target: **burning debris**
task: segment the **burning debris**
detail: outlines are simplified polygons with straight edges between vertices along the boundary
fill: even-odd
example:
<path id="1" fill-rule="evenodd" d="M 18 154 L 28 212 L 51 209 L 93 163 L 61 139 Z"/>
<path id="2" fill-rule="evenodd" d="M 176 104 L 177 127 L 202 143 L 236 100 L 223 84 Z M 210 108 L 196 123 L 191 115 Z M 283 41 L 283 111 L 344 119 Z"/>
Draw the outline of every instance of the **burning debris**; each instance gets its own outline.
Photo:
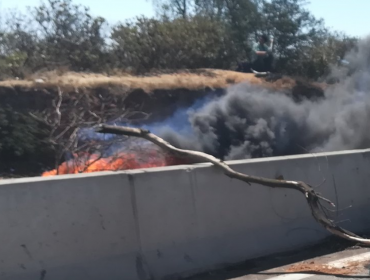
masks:
<path id="1" fill-rule="evenodd" d="M 123 152 L 119 152 L 112 156 L 104 157 L 102 155 L 94 154 L 90 155 L 86 154 L 75 154 L 73 158 L 63 163 L 56 169 L 42 173 L 42 177 L 46 177 L 58 175 L 88 173 L 102 171 L 116 171 L 134 169 L 169 166 L 174 165 L 187 164 L 191 162 L 183 158 L 176 157 L 168 153 L 165 153 L 155 149 L 151 150 L 143 151 L 141 153 L 133 152 L 129 153 Z"/>

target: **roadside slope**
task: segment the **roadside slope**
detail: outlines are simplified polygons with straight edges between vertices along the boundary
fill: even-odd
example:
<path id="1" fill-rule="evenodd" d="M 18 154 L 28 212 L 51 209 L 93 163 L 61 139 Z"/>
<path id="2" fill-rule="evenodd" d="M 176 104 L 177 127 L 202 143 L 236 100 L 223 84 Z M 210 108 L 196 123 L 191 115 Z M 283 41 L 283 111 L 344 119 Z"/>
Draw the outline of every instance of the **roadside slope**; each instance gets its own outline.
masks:
<path id="1" fill-rule="evenodd" d="M 169 74 L 163 74 L 147 76 L 139 76 L 123 75 L 109 76 L 101 74 L 97 74 L 68 72 L 60 74 L 54 71 L 34 75 L 28 79 L 24 80 L 8 80 L 0 82 L 0 87 L 8 87 L 37 88 L 46 88 L 58 86 L 62 87 L 85 88 L 91 88 L 115 86 L 120 86 L 130 90 L 140 89 L 146 92 L 151 92 L 155 90 L 171 90 L 181 88 L 191 90 L 199 90 L 207 88 L 215 89 L 220 88 L 225 88 L 229 85 L 244 82 L 249 82 L 249 83 L 278 90 L 291 89 L 297 85 L 297 80 L 289 77 L 282 77 L 274 81 L 267 81 L 262 78 L 258 78 L 253 74 L 232 71 L 211 69 L 190 70 Z M 320 84 L 311 84 L 315 86 L 322 87 Z"/>

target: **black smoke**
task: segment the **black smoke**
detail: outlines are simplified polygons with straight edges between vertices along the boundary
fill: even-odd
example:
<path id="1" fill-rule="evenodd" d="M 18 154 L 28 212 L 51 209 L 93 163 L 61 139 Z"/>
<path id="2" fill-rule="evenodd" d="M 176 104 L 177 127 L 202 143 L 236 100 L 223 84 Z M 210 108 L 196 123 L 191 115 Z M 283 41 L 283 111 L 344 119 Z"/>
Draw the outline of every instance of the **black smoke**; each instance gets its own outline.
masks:
<path id="1" fill-rule="evenodd" d="M 358 48 L 347 55 L 345 59 L 350 62 L 350 68 L 333 68 L 332 74 L 341 82 L 331 86 L 326 90 L 324 99 L 313 101 L 306 99 L 298 103 L 284 93 L 269 90 L 248 84 L 240 84 L 229 88 L 226 95 L 210 102 L 200 109 L 190 112 L 188 117 L 191 127 L 191 132 L 183 134 L 169 128 L 161 130 L 159 134 L 170 142 L 179 147 L 200 150 L 214 155 L 223 159 L 238 159 L 296 154 L 314 152 L 370 148 L 370 44 L 370 40 L 359 42 Z"/>

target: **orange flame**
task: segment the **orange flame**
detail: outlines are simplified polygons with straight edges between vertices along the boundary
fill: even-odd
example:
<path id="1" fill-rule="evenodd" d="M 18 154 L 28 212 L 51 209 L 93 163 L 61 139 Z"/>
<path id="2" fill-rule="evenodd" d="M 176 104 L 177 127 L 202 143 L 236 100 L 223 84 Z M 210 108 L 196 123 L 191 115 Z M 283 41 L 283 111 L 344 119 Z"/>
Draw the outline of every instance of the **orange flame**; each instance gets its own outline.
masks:
<path id="1" fill-rule="evenodd" d="M 159 167 L 172 165 L 187 164 L 186 160 L 177 158 L 169 155 L 164 155 L 156 151 L 149 151 L 139 157 L 134 153 L 120 153 L 114 156 L 100 159 L 98 155 L 75 155 L 74 159 L 63 163 L 56 169 L 45 172 L 41 175 L 44 177 L 67 174 L 71 174 L 88 173 L 102 171 L 113 171 L 144 168 Z"/>

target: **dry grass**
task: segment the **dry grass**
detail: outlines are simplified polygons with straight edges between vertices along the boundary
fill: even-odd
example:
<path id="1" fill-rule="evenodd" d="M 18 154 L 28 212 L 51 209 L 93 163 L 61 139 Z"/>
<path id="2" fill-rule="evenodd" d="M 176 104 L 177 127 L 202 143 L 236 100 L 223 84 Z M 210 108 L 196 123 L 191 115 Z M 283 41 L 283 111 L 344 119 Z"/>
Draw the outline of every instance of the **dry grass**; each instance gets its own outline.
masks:
<path id="1" fill-rule="evenodd" d="M 224 88 L 232 84 L 247 82 L 258 85 L 262 85 L 269 88 L 278 89 L 283 89 L 292 88 L 295 84 L 295 80 L 288 78 L 282 78 L 273 83 L 267 82 L 263 79 L 257 78 L 252 74 L 241 73 L 232 71 L 217 70 L 211 69 L 202 69 L 197 72 L 189 72 L 169 74 L 165 74 L 154 76 L 133 76 L 127 75 L 107 76 L 100 74 L 92 74 L 69 72 L 59 74 L 56 72 L 49 72 L 37 75 L 27 80 L 9 80 L 0 82 L 0 87 L 15 87 L 17 86 L 27 88 L 46 88 L 59 86 L 65 88 L 86 88 L 109 87 L 116 86 L 125 88 L 129 91 L 137 89 L 141 89 L 147 92 L 151 92 L 155 90 L 168 90 L 179 89 L 200 90 L 206 88 Z M 36 82 L 37 79 L 42 79 L 44 83 Z"/>

